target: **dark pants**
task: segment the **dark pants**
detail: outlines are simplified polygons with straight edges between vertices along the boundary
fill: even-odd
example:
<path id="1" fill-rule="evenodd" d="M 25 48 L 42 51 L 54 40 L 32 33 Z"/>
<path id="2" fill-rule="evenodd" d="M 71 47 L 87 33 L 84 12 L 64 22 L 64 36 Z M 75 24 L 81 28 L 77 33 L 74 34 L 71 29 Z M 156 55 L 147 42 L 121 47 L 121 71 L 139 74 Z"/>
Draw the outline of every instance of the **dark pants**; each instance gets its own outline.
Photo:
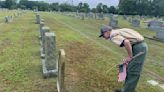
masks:
<path id="1" fill-rule="evenodd" d="M 132 45 L 133 55 L 134 56 L 140 52 L 144 52 L 145 53 L 141 55 L 132 60 L 128 65 L 127 72 L 127 76 L 124 84 L 124 88 L 123 88 L 122 92 L 134 92 L 140 77 L 140 73 L 141 73 L 144 62 L 147 52 L 148 48 L 146 43 L 144 42 L 137 44 L 133 46 Z"/>

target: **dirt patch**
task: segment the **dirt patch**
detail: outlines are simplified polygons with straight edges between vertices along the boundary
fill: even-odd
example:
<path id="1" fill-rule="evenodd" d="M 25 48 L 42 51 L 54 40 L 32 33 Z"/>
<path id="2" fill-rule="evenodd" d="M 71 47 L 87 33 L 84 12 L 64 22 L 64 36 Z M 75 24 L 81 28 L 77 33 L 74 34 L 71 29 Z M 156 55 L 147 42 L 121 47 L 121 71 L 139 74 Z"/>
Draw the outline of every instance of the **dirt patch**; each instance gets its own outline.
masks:
<path id="1" fill-rule="evenodd" d="M 91 55 L 92 51 L 91 45 L 90 47 L 88 44 L 86 44 L 78 42 L 72 42 L 66 45 L 66 49 L 65 49 L 67 53 L 66 54 L 66 62 L 65 77 L 66 92 L 75 92 L 74 88 L 72 87 L 75 87 L 77 82 L 80 81 L 79 74 L 80 76 L 80 73 L 77 68 L 77 65 L 80 64 L 85 64 L 83 63 L 87 62 L 87 58 L 89 58 L 92 54 Z"/>
<path id="2" fill-rule="evenodd" d="M 67 53 L 66 57 L 69 57 L 67 58 L 68 60 L 66 61 L 72 64 L 83 63 L 85 63 L 85 59 L 91 56 L 91 52 L 92 50 L 88 44 L 84 44 L 79 42 L 72 42 L 68 44 L 67 47 L 66 51 Z"/>

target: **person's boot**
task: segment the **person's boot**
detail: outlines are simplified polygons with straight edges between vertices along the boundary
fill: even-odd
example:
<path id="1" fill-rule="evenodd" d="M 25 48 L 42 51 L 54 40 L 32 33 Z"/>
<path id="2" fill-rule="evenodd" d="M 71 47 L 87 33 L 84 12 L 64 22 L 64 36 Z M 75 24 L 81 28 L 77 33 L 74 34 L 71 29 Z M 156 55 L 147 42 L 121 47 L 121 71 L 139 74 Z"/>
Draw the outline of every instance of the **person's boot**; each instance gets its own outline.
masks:
<path id="1" fill-rule="evenodd" d="M 115 92 L 121 92 L 121 90 L 115 90 Z"/>

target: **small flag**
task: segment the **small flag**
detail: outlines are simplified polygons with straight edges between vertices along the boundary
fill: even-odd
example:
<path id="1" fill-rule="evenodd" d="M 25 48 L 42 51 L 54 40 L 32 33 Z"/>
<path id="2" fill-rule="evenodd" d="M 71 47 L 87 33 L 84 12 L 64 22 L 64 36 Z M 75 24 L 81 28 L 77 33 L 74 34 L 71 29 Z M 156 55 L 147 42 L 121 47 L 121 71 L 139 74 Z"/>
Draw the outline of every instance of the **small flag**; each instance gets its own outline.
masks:
<path id="1" fill-rule="evenodd" d="M 122 64 L 121 65 L 120 63 L 119 68 L 118 81 L 119 82 L 121 82 L 125 80 L 126 78 L 127 73 L 126 75 L 126 69 L 127 65 L 124 63 Z"/>

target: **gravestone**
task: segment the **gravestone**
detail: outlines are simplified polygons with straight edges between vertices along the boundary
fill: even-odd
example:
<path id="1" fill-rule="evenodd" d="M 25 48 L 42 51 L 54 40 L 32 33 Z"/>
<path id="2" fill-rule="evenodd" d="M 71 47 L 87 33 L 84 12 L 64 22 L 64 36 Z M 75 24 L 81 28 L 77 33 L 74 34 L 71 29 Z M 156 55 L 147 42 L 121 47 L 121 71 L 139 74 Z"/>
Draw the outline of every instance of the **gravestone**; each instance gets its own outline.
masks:
<path id="1" fill-rule="evenodd" d="M 84 20 L 85 18 L 84 14 L 80 14 L 81 18 L 81 20 Z"/>
<path id="2" fill-rule="evenodd" d="M 79 11 L 77 10 L 76 12 L 76 16 L 78 16 L 79 15 Z"/>
<path id="3" fill-rule="evenodd" d="M 114 15 L 113 14 L 109 14 L 109 19 L 112 20 L 114 19 Z"/>
<path id="4" fill-rule="evenodd" d="M 97 15 L 98 14 L 94 13 L 94 18 L 97 19 Z"/>
<path id="5" fill-rule="evenodd" d="M 150 21 L 148 24 L 148 29 L 156 31 L 164 31 L 164 22 L 162 21 Z"/>
<path id="6" fill-rule="evenodd" d="M 50 31 L 49 27 L 42 27 L 41 32 L 41 39 L 40 43 L 42 47 L 41 50 L 41 58 L 45 58 L 45 33 Z"/>
<path id="7" fill-rule="evenodd" d="M 110 14 L 109 17 L 109 22 L 110 20 L 109 25 L 110 26 L 113 28 L 117 28 L 118 26 L 118 19 L 117 21 L 116 16 L 115 18 L 113 14 Z"/>
<path id="8" fill-rule="evenodd" d="M 104 20 L 104 16 L 103 13 L 99 13 L 98 16 L 99 21 L 100 20 Z"/>
<path id="9" fill-rule="evenodd" d="M 113 28 L 117 28 L 118 26 L 118 20 L 114 19 L 110 19 L 109 27 L 110 26 Z"/>
<path id="10" fill-rule="evenodd" d="M 156 35 L 156 38 L 162 40 L 164 40 L 164 30 L 162 31 L 158 31 Z"/>
<path id="11" fill-rule="evenodd" d="M 5 16 L 5 23 L 9 23 L 9 19 L 8 16 Z"/>
<path id="12" fill-rule="evenodd" d="M 50 32 L 46 32 L 48 33 L 45 33 L 45 45 L 44 43 L 45 47 L 45 59 L 42 59 L 42 63 L 43 71 L 44 78 L 46 78 L 52 76 L 56 76 L 58 72 L 58 71 L 57 67 L 58 69 L 57 62 L 57 57 L 56 42 L 56 38 L 55 33 Z"/>
<path id="13" fill-rule="evenodd" d="M 56 38 L 55 33 L 50 32 L 46 32 L 48 33 L 45 33 L 45 45 L 44 43 L 45 47 L 44 45 L 45 49 L 45 58 L 46 66 L 47 70 L 52 70 L 57 69 L 56 64 L 57 57 L 56 59 L 57 55 L 56 57 Z"/>
<path id="14" fill-rule="evenodd" d="M 39 32 L 40 36 L 39 34 L 40 41 L 42 39 L 41 36 L 41 31 L 45 24 L 44 22 L 41 22 L 39 26 L 40 30 L 39 28 Z"/>
<path id="15" fill-rule="evenodd" d="M 140 20 L 134 19 L 132 20 L 132 24 L 130 24 L 134 27 L 139 27 L 140 25 Z"/>
<path id="16" fill-rule="evenodd" d="M 12 22 L 13 19 L 12 16 L 6 16 L 5 19 L 5 23 L 9 23 Z"/>
<path id="17" fill-rule="evenodd" d="M 123 15 L 123 19 L 126 20 L 127 20 L 128 16 L 127 18 L 127 15 Z"/>
<path id="18" fill-rule="evenodd" d="M 36 17 L 36 23 L 39 24 L 41 20 L 40 16 L 37 12 Z"/>
<path id="19" fill-rule="evenodd" d="M 132 18 L 128 18 L 128 22 L 132 23 Z"/>
<path id="20" fill-rule="evenodd" d="M 64 85 L 64 80 L 65 66 L 65 53 L 64 49 L 60 49 L 59 51 L 59 55 L 58 66 L 58 73 L 57 82 L 57 86 L 58 92 L 65 92 L 64 89 L 65 88 Z"/>
<path id="21" fill-rule="evenodd" d="M 94 14 L 93 13 L 89 13 L 89 18 L 93 19 L 94 18 Z"/>

